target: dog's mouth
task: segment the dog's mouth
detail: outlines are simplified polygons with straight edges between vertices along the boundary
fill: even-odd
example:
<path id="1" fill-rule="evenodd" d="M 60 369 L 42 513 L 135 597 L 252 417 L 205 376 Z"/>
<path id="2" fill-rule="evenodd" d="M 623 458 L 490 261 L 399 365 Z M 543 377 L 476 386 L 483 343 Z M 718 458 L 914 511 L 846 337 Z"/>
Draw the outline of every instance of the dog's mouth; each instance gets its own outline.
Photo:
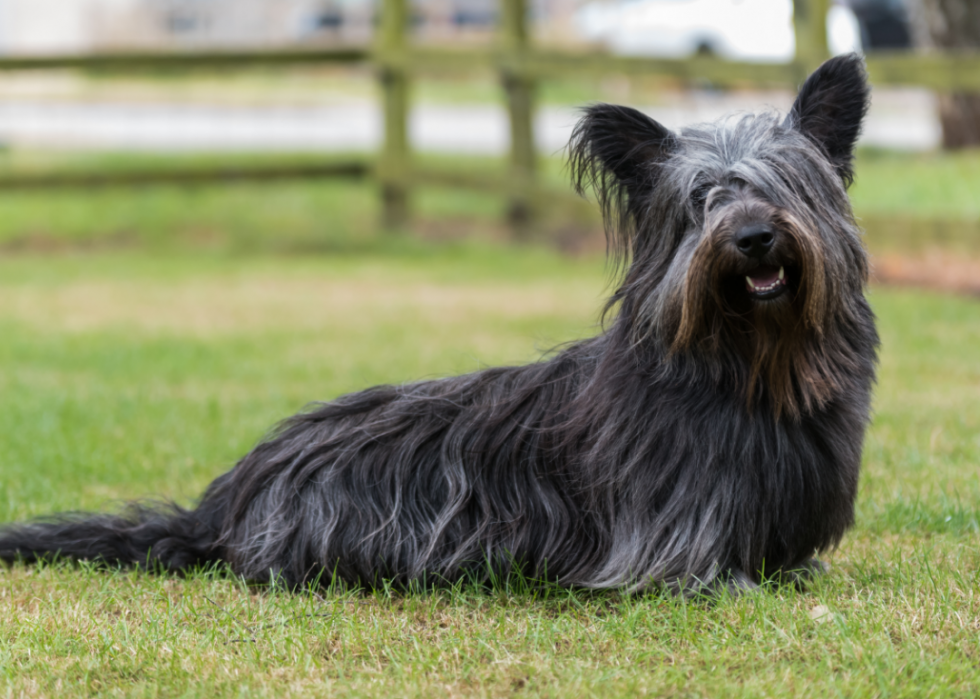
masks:
<path id="1" fill-rule="evenodd" d="M 761 265 L 746 274 L 745 279 L 747 292 L 752 299 L 759 300 L 769 300 L 777 298 L 786 292 L 789 287 L 789 278 L 784 266 Z"/>

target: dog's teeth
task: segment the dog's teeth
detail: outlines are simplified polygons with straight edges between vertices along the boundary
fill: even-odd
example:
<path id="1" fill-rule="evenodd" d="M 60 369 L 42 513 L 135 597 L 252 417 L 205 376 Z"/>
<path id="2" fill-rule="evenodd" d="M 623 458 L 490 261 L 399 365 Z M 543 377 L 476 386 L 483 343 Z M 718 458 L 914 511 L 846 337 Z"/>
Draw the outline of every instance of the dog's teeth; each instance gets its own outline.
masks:
<path id="1" fill-rule="evenodd" d="M 751 277 L 746 276 L 746 280 L 750 289 L 756 289 L 756 287 Z"/>
<path id="2" fill-rule="evenodd" d="M 784 269 L 781 265 L 778 277 L 779 281 L 783 281 L 785 276 Z"/>

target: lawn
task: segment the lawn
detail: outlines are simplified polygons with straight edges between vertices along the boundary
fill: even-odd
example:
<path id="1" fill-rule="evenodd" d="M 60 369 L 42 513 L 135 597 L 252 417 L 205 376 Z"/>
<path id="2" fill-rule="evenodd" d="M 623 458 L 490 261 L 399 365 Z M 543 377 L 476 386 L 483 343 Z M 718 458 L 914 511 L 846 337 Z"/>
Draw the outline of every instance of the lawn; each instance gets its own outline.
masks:
<path id="1" fill-rule="evenodd" d="M 805 594 L 783 589 L 706 606 L 652 595 L 637 597 L 516 587 L 423 594 L 337 592 L 289 594 L 247 585 L 219 572 L 180 579 L 61 566 L 0 571 L 0 696 L 570 696 L 974 697 L 980 690 L 980 302 L 964 298 L 875 287 L 871 296 L 884 337 L 874 422 L 867 439 L 856 526 L 829 559 L 833 570 Z M 599 258 L 567 258 L 543 248 L 513 248 L 471 243 L 338 246 L 336 254 L 249 255 L 148 247 L 48 254 L 27 251 L 0 257 L 0 522 L 61 510 L 114 507 L 119 500 L 157 494 L 187 503 L 280 419 L 308 403 L 381 382 L 395 382 L 532 360 L 554 344 L 593 333 L 606 279 Z"/>

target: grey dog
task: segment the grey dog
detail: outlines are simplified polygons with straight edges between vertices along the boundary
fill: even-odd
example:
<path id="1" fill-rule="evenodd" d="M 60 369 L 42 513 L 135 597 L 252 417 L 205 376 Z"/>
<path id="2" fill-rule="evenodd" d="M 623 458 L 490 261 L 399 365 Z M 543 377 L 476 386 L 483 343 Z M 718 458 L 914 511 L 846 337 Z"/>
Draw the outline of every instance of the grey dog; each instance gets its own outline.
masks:
<path id="1" fill-rule="evenodd" d="M 514 573 L 571 586 L 639 590 L 658 585 L 685 592 L 751 588 L 772 577 L 817 571 L 813 555 L 836 545 L 851 524 L 878 344 L 873 314 L 865 298 L 869 265 L 846 191 L 853 178 L 853 151 L 870 98 L 863 62 L 855 55 L 830 59 L 807 79 L 787 117 L 765 112 L 672 132 L 636 110 L 601 103 L 587 108 L 570 143 L 571 170 L 579 191 L 596 190 L 620 276 L 606 308 L 605 331 L 526 366 L 494 368 L 458 377 L 370 389 L 318 405 L 285 421 L 230 471 L 215 480 L 193 510 L 170 504 L 136 504 L 116 515 L 66 514 L 0 529 L 0 560 L 29 562 L 54 556 L 154 566 L 177 571 L 220 561 L 245 578 L 268 580 L 271 574 L 292 587 L 332 579 L 362 585 L 449 584 L 467 578 L 484 581 Z"/>

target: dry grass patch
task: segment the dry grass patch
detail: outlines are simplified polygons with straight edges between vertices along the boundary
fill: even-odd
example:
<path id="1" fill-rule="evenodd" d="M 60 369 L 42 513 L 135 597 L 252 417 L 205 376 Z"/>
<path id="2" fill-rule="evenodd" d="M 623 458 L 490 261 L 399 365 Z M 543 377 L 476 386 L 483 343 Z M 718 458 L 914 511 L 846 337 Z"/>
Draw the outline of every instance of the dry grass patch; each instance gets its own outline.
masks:
<path id="1" fill-rule="evenodd" d="M 875 279 L 880 282 L 902 286 L 916 286 L 935 290 L 980 295 L 980 256 L 967 254 L 937 247 L 930 247 L 923 251 L 914 253 L 906 252 L 883 252 L 874 255 L 873 266 Z"/>
<path id="2" fill-rule="evenodd" d="M 227 279 L 192 279 L 176 284 L 154 280 L 79 280 L 50 287 L 8 286 L 0 297 L 0 316 L 41 329 L 55 328 L 74 333 L 123 328 L 145 332 L 197 336 L 205 336 L 269 330 L 328 330 L 335 327 L 374 325 L 395 318 L 428 323 L 452 323 L 474 317 L 517 319 L 583 313 L 600 305 L 594 285 L 558 288 L 552 283 L 527 282 L 505 287 L 491 283 L 451 283 L 439 284 L 378 279 L 291 279 L 287 276 L 256 276 Z"/>

